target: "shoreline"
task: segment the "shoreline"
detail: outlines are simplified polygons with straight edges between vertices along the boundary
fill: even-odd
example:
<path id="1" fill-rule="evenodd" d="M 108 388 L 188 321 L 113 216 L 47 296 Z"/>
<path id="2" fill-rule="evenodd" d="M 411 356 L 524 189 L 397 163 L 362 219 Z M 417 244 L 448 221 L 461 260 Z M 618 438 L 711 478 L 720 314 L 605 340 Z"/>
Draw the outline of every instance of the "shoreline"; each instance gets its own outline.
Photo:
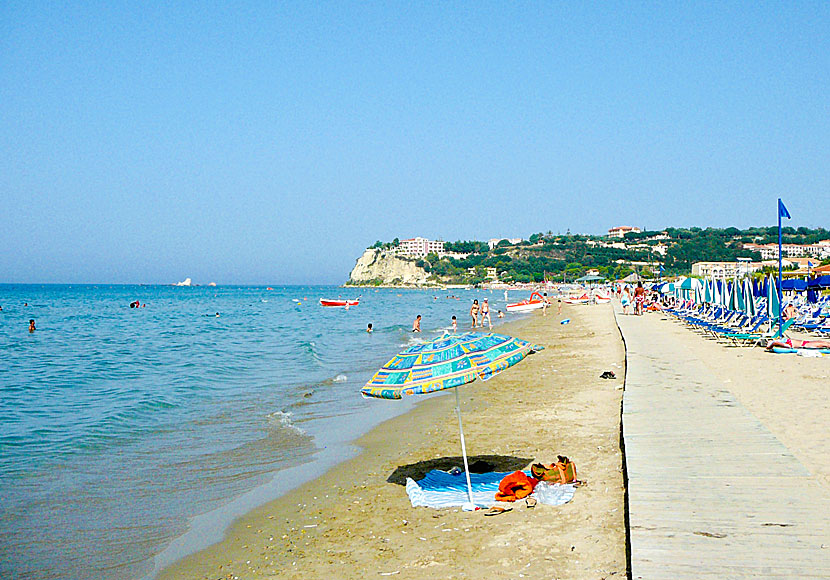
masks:
<path id="1" fill-rule="evenodd" d="M 251 578 L 322 577 L 335 571 L 338 577 L 362 577 L 367 573 L 392 573 L 406 577 L 478 576 L 501 572 L 503 565 L 492 561 L 484 547 L 495 529 L 537 536 L 541 528 L 559 529 L 564 515 L 576 525 L 558 540 L 532 538 L 544 555 L 532 559 L 545 567 L 562 558 L 554 567 L 569 577 L 595 578 L 597 569 L 624 576 L 626 571 L 622 461 L 619 445 L 619 420 L 624 352 L 610 307 L 565 307 L 562 315 L 536 315 L 500 325 L 499 331 L 543 344 L 546 349 L 486 383 L 478 381 L 462 388 L 461 397 L 469 457 L 501 455 L 525 462 L 554 461 L 557 453 L 569 455 L 580 467 L 580 476 L 598 487 L 579 488 L 575 500 L 563 507 L 542 506 L 534 511 L 514 509 L 514 513 L 496 518 L 482 518 L 479 513 L 411 508 L 403 486 L 388 482 L 402 468 L 411 470 L 424 461 L 460 461 L 458 426 L 453 411 L 455 398 L 442 395 L 421 397 L 412 409 L 381 423 L 352 443 L 360 452 L 276 499 L 247 512 L 226 529 L 223 540 L 162 568 L 157 579 L 237 577 Z M 431 543 L 451 539 L 447 552 L 461 558 L 442 563 L 423 551 Z M 598 374 L 611 368 L 620 375 L 617 381 L 599 381 Z M 601 435 L 597 436 L 594 414 L 598 404 L 603 407 Z M 574 566 L 566 551 L 579 547 L 582 564 Z M 613 356 L 616 366 L 599 368 L 598 356 Z M 601 504 L 602 515 L 582 504 Z M 599 332 L 609 339 L 594 347 Z M 517 400 L 509 394 L 516 388 L 523 389 Z M 563 327 L 558 321 L 570 317 L 573 323 Z M 522 430 L 532 433 L 538 422 L 537 434 L 523 437 Z M 585 382 L 593 383 L 586 393 L 581 389 Z M 585 369 L 589 358 L 596 368 Z M 538 381 L 537 390 L 525 386 Z"/>
<path id="2" fill-rule="evenodd" d="M 406 415 L 422 404 L 428 404 L 428 399 L 444 397 L 448 392 L 440 392 L 426 397 L 408 398 L 379 406 L 380 410 L 366 411 L 353 415 L 335 431 L 316 433 L 315 438 L 316 450 L 308 460 L 290 466 L 275 472 L 269 480 L 207 512 L 191 517 L 184 532 L 172 538 L 163 549 L 150 560 L 150 569 L 139 576 L 139 580 L 154 580 L 165 570 L 178 562 L 219 543 L 225 538 L 235 522 L 260 508 L 289 494 L 308 483 L 323 476 L 335 466 L 353 459 L 366 450 L 358 442 L 373 430 L 387 422 Z M 526 314 L 520 314 L 511 320 L 495 319 L 492 329 L 476 328 L 477 332 L 498 332 L 507 324 L 520 324 L 528 318 Z M 371 415 L 371 427 L 359 424 L 367 419 L 367 415 Z M 424 334 L 428 336 L 440 330 L 428 331 Z"/>

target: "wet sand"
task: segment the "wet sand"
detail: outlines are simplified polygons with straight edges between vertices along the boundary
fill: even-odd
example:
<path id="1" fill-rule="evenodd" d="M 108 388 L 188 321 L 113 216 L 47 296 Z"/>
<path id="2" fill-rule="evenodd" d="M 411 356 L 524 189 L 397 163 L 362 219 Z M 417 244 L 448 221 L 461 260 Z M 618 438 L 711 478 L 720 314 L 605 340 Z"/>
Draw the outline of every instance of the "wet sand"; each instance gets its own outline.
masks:
<path id="1" fill-rule="evenodd" d="M 455 396 L 428 397 L 411 412 L 380 425 L 357 442 L 364 452 L 287 495 L 249 513 L 234 524 L 222 542 L 178 562 L 161 573 L 160 579 L 377 578 L 509 578 L 532 577 L 580 579 L 621 578 L 626 576 L 624 492 L 620 446 L 620 416 L 624 369 L 624 348 L 609 305 L 564 307 L 561 316 L 553 310 L 502 326 L 498 330 L 547 347 L 488 382 L 477 381 L 459 390 L 470 461 L 485 460 L 500 470 L 524 468 L 534 461 L 553 462 L 558 454 L 568 455 L 577 465 L 580 478 L 588 482 L 567 505 L 529 508 L 518 502 L 511 511 L 495 517 L 453 509 L 412 508 L 402 484 L 408 474 L 417 479 L 431 467 L 446 468 L 461 464 Z M 599 379 L 604 370 L 616 372 L 617 380 Z M 571 318 L 571 324 L 559 325 L 562 318 Z"/>

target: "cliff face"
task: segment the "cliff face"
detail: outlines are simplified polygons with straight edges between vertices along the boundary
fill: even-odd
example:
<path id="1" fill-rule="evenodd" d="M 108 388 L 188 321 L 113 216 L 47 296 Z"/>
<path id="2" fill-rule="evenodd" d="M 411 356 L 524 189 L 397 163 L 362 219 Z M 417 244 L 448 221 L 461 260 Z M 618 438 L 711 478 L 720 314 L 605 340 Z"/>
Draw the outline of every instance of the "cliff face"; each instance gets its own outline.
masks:
<path id="1" fill-rule="evenodd" d="M 393 254 L 377 249 L 367 249 L 357 261 L 350 275 L 349 284 L 362 285 L 368 284 L 418 286 L 427 284 L 428 274 L 424 269 L 417 266 L 414 261 L 405 260 Z"/>

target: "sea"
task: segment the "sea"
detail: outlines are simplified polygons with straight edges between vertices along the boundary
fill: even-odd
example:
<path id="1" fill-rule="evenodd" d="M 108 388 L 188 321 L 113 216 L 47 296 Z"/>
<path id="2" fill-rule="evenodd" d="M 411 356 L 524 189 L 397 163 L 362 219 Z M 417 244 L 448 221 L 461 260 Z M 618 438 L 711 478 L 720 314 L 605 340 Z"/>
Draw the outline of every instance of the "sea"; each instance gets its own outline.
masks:
<path id="1" fill-rule="evenodd" d="M 378 368 L 400 350 L 448 331 L 454 314 L 461 329 L 468 329 L 471 300 L 489 298 L 494 324 L 497 310 L 505 310 L 505 293 L 487 290 L 426 290 L 347 288 L 332 286 L 253 287 L 245 286 L 57 285 L 0 285 L 0 578 L 81 580 L 150 579 L 167 564 L 220 540 L 226 527 L 244 513 L 284 494 L 358 452 L 352 441 L 381 422 L 410 409 L 414 402 L 363 399 L 358 392 Z M 346 309 L 321 307 L 319 298 L 360 298 L 359 305 Z M 422 334 L 410 332 L 415 315 L 422 314 Z"/>

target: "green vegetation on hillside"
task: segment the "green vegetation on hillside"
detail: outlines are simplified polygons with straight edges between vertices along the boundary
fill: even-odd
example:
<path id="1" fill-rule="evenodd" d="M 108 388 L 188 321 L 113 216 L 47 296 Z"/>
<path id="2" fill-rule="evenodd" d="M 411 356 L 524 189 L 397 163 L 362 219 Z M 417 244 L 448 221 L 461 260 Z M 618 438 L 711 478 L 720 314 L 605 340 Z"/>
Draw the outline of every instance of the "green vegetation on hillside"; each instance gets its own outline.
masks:
<path id="1" fill-rule="evenodd" d="M 744 230 L 733 228 L 669 228 L 665 230 L 626 234 L 624 239 L 574 234 L 559 235 L 538 233 L 515 245 L 503 240 L 491 250 L 484 241 L 458 241 L 445 243 L 445 251 L 468 255 L 463 258 L 440 257 L 433 253 L 415 262 L 433 276 L 433 280 L 448 283 L 481 283 L 487 280 L 487 268 L 494 268 L 499 280 L 517 282 L 540 282 L 546 279 L 572 281 L 592 269 L 608 279 L 619 279 L 635 271 L 643 277 L 653 277 L 662 268 L 662 275 L 688 275 L 694 262 L 705 261 L 735 261 L 738 257 L 761 261 L 760 254 L 743 248 L 746 243 L 764 244 L 777 242 L 777 227 L 757 227 Z M 784 243 L 810 244 L 830 238 L 830 231 L 825 229 L 795 228 L 783 228 Z M 398 245 L 396 240 L 391 243 L 376 242 L 373 248 L 388 248 Z"/>

